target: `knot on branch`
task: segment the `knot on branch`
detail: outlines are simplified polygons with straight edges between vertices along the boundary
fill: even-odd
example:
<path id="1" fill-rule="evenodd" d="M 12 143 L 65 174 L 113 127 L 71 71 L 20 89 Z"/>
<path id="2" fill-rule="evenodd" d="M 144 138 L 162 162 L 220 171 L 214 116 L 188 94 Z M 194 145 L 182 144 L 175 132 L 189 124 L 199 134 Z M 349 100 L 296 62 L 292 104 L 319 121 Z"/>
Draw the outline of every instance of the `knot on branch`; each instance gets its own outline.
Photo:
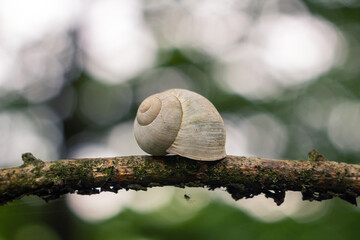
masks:
<path id="1" fill-rule="evenodd" d="M 311 161 L 317 162 L 324 161 L 328 161 L 328 159 L 326 158 L 316 150 L 315 149 L 311 150 L 308 154 L 308 160 Z"/>
<path id="2" fill-rule="evenodd" d="M 24 163 L 22 166 L 23 167 L 30 166 L 28 165 L 40 166 L 44 165 L 44 162 L 43 161 L 39 159 L 34 157 L 32 153 L 23 153 L 22 155 L 22 159 Z"/>

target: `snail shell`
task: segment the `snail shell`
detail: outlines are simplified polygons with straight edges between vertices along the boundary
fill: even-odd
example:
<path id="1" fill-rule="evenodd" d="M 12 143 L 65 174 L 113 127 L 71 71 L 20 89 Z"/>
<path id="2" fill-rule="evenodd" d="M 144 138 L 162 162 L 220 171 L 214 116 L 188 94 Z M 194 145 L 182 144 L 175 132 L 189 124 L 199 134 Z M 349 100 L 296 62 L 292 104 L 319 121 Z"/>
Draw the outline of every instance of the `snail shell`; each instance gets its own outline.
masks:
<path id="1" fill-rule="evenodd" d="M 159 156 L 170 154 L 176 154 L 185 157 L 197 160 L 208 161 L 218 160 L 226 156 L 225 147 L 225 139 L 226 137 L 224 123 L 220 115 L 212 103 L 202 96 L 192 91 L 181 89 L 172 89 L 151 96 L 145 99 L 139 107 L 134 124 L 134 131 L 135 137 L 140 147 L 146 152 L 152 155 Z"/>

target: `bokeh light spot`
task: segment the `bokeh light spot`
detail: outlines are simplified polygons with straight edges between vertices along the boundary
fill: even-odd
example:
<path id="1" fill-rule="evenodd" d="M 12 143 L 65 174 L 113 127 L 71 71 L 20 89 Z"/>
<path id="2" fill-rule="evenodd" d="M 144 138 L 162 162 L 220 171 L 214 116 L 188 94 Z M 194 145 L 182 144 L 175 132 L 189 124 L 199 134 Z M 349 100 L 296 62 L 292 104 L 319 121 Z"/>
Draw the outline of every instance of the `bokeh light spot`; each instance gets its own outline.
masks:
<path id="1" fill-rule="evenodd" d="M 214 192 L 216 192 L 215 199 L 223 201 L 244 211 L 251 216 L 259 220 L 270 223 L 279 221 L 287 217 L 291 217 L 300 222 L 309 222 L 314 221 L 320 218 L 325 214 L 327 209 L 328 203 L 322 202 L 315 203 L 313 202 L 307 202 L 302 200 L 301 193 L 297 192 L 287 191 L 284 202 L 279 206 L 276 205 L 272 198 L 267 198 L 262 194 L 256 196 L 250 199 L 241 199 L 236 201 L 227 193 L 222 190 L 218 189 Z"/>
<path id="2" fill-rule="evenodd" d="M 313 80 L 321 74 L 327 71 L 339 61 L 341 61 L 343 56 L 339 56 L 339 47 L 344 54 L 345 47 L 341 44 L 341 39 L 340 35 L 334 26 L 324 20 L 306 15 L 304 16 L 277 15 L 268 17 L 263 19 L 258 28 L 259 34 L 262 38 L 264 54 L 263 56 L 264 60 L 278 81 L 285 86 L 291 86 Z"/>
<path id="3" fill-rule="evenodd" d="M 99 194 L 89 196 L 87 195 L 69 194 L 66 199 L 68 205 L 72 211 L 74 213 L 80 218 L 86 221 L 92 222 L 104 220 L 115 216 L 121 212 L 127 204 L 131 201 L 133 196 L 131 192 L 126 192 L 126 190 L 120 190 L 117 194 L 110 192 L 102 192 Z"/>
<path id="4" fill-rule="evenodd" d="M 282 154 L 286 147 L 287 141 L 287 131 L 284 125 L 270 114 L 260 113 L 245 118 L 241 118 L 234 116 L 230 117 L 225 120 L 229 126 L 227 127 L 228 141 L 226 144 L 226 149 L 228 154 L 243 155 L 252 155 L 260 157 L 265 157 L 278 158 Z"/>
<path id="5" fill-rule="evenodd" d="M 108 83 L 120 83 L 133 77 L 154 64 L 157 47 L 152 35 L 148 29 L 143 19 L 141 6 L 138 1 L 128 1 L 106 0 L 92 2 L 83 18 L 79 44 L 86 54 L 86 58 L 84 60 L 85 68 L 100 81 Z"/>
<path id="6" fill-rule="evenodd" d="M 328 123 L 328 131 L 329 137 L 332 143 L 337 147 L 344 151 L 360 152 L 360 102 L 356 101 L 344 101 L 333 108 L 330 115 Z"/>
<path id="7" fill-rule="evenodd" d="M 0 113 L 0 130 L 1 134 L 0 141 L 0 160 L 1 158 L 0 167 L 13 167 L 22 164 L 21 155 L 26 152 L 32 152 L 37 157 L 48 161 L 58 159 L 58 151 L 62 143 L 62 134 L 60 131 L 59 127 L 56 123 L 56 116 L 52 115 L 48 108 L 33 109 L 26 111 L 9 111 Z"/>

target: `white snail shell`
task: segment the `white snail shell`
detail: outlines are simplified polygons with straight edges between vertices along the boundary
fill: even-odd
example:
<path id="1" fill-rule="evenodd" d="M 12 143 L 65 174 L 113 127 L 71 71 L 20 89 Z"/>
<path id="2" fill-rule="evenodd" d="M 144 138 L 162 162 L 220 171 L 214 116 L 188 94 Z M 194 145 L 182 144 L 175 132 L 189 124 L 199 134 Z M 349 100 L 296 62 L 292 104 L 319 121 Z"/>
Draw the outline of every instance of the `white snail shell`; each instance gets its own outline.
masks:
<path id="1" fill-rule="evenodd" d="M 212 161 L 221 159 L 226 156 L 225 147 L 225 142 L 226 134 L 223 120 L 218 112 L 211 102 L 202 96 L 192 91 L 181 89 L 172 89 L 151 96 L 145 99 L 139 107 L 134 124 L 134 131 L 135 137 L 140 147 L 146 152 L 152 155 L 159 156 L 170 154 L 175 154 L 192 159 L 206 161 Z"/>

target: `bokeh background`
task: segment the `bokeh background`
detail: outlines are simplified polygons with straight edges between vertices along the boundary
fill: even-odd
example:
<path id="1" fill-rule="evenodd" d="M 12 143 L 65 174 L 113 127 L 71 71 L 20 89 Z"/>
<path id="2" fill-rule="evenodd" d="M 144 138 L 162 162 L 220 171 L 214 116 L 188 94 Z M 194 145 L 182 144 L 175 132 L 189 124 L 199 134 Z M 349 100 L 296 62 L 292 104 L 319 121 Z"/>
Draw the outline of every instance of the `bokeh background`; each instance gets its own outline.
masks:
<path id="1" fill-rule="evenodd" d="M 20 166 L 22 152 L 32 152 L 35 156 L 48 161 L 66 158 L 97 157 L 144 154 L 135 142 L 132 131 L 133 120 L 139 103 L 149 95 L 170 88 L 184 88 L 198 92 L 211 100 L 224 118 L 227 130 L 227 154 L 289 159 L 306 159 L 308 151 L 315 148 L 332 160 L 360 164 L 360 2 L 355 0 L 322 0 L 318 1 L 282 0 L 137 0 L 0 0 L 0 167 Z M 235 202 L 223 189 L 208 191 L 203 189 L 163 187 L 140 192 L 122 190 L 117 194 L 107 192 L 91 196 L 69 195 L 47 204 L 37 197 L 28 197 L 0 207 L 0 240 L 44 239 L 48 240 L 71 239 L 312 239 L 357 239 L 360 234 L 360 209 L 337 199 L 320 202 L 303 202 L 299 193 L 288 192 L 284 204 L 279 207 L 270 199 L 260 196 Z"/>

